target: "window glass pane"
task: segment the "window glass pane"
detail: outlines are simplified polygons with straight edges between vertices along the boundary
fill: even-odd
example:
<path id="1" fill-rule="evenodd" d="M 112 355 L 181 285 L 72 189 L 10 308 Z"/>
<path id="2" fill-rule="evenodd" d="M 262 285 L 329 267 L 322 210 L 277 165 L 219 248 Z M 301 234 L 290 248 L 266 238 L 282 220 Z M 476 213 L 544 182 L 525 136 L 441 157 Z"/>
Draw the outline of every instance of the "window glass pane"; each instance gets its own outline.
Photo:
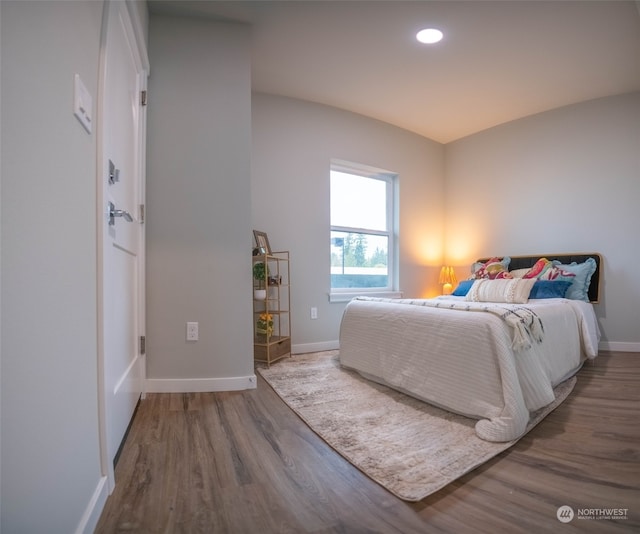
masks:
<path id="1" fill-rule="evenodd" d="M 331 288 L 385 288 L 389 285 L 388 274 L 388 237 L 384 236 L 361 233 L 355 233 L 331 231 Z"/>
<path id="2" fill-rule="evenodd" d="M 383 231 L 387 230 L 386 185 L 385 181 L 331 170 L 331 225 Z"/>

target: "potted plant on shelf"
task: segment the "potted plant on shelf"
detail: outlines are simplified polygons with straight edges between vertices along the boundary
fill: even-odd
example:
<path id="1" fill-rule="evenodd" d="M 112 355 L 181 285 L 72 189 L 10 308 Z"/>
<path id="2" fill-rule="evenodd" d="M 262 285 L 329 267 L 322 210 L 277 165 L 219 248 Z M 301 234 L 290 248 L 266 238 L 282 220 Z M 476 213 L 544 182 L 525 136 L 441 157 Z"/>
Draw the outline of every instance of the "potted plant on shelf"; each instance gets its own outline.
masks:
<path id="1" fill-rule="evenodd" d="M 264 262 L 257 262 L 253 264 L 253 277 L 258 283 L 258 287 L 254 289 L 254 298 L 257 300 L 264 300 L 266 297 L 266 282 L 268 275 L 268 268 Z"/>

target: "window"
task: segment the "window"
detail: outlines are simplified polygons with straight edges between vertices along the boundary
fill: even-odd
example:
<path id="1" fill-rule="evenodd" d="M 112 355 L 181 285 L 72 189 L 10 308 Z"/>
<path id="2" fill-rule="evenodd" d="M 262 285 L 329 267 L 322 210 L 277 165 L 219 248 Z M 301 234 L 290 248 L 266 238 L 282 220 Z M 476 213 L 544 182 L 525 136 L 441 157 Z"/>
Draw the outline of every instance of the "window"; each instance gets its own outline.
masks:
<path id="1" fill-rule="evenodd" d="M 382 293 L 387 294 L 395 290 L 394 199 L 396 175 L 388 172 L 357 165 L 333 162 L 331 166 L 330 181 L 331 225 L 331 301 L 349 299 L 355 294 L 371 294 Z"/>

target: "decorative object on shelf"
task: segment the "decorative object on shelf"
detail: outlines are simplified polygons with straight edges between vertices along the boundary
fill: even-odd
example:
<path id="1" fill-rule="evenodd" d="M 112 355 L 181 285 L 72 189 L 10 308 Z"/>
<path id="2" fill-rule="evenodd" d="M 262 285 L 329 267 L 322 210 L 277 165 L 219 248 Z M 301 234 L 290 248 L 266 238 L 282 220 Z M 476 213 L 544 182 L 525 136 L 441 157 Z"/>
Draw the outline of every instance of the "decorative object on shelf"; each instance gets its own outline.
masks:
<path id="1" fill-rule="evenodd" d="M 442 266 L 440 273 L 439 279 L 439 283 L 443 285 L 443 294 L 447 295 L 451 294 L 454 286 L 456 285 L 457 281 L 453 267 L 449 266 Z"/>
<path id="2" fill-rule="evenodd" d="M 267 279 L 268 273 L 268 266 L 264 262 L 260 261 L 253 264 L 253 276 L 256 281 L 258 281 L 258 287 L 254 289 L 254 298 L 258 300 L 264 300 L 266 297 L 266 290 L 265 283 Z"/>
<path id="3" fill-rule="evenodd" d="M 282 276 L 271 276 L 267 275 L 267 298 L 274 299 L 278 298 L 279 291 L 279 287 L 282 282 Z"/>
<path id="4" fill-rule="evenodd" d="M 270 313 L 265 312 L 265 313 L 260 314 L 256 323 L 256 333 L 260 335 L 265 335 L 268 337 L 272 336 L 274 324 L 273 317 Z"/>
<path id="5" fill-rule="evenodd" d="M 272 253 L 267 234 L 261 231 L 253 230 L 254 236 L 256 243 L 256 249 L 253 250 L 253 256 L 268 254 L 266 255 L 271 255 Z"/>

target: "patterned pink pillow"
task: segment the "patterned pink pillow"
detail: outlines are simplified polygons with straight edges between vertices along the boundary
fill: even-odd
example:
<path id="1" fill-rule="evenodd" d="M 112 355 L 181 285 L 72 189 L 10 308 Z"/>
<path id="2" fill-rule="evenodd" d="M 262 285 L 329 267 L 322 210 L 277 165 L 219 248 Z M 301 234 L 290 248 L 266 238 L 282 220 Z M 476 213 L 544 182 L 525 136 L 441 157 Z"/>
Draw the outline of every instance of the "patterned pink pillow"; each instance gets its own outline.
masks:
<path id="1" fill-rule="evenodd" d="M 539 278 L 544 275 L 544 274 L 549 268 L 553 267 L 553 263 L 546 258 L 540 258 L 531 268 L 528 272 L 523 275 L 523 279 Z"/>
<path id="2" fill-rule="evenodd" d="M 513 278 L 511 274 L 509 273 L 504 261 L 499 258 L 495 257 L 482 264 L 476 264 L 472 278 L 477 279 L 498 279 Z"/>

